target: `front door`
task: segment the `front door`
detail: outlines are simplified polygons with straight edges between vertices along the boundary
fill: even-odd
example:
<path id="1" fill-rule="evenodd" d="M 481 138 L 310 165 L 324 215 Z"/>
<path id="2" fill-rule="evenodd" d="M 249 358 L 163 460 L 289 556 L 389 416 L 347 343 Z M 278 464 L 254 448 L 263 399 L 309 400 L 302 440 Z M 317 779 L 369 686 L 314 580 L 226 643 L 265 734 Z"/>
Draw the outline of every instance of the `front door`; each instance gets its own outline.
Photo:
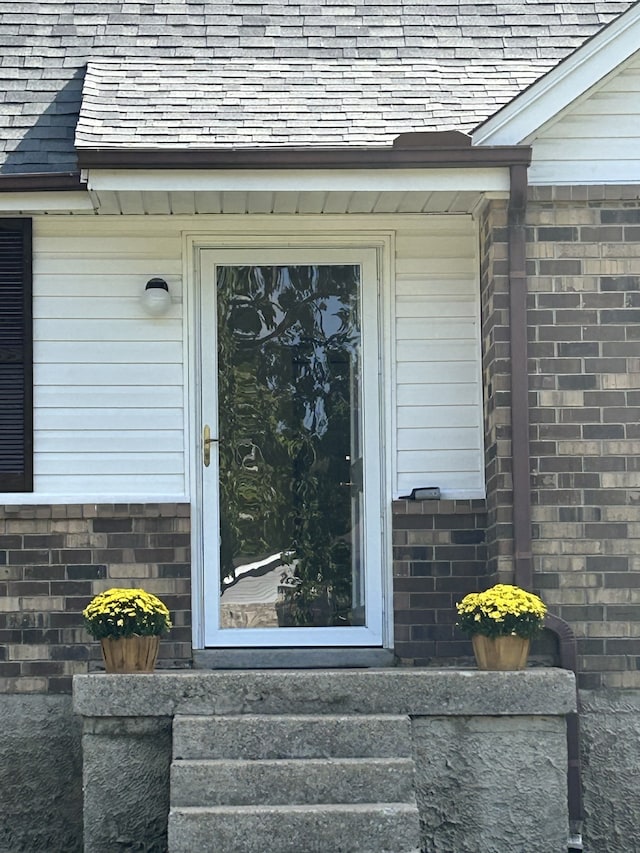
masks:
<path id="1" fill-rule="evenodd" d="M 382 644 L 381 464 L 378 352 L 378 292 L 375 250 L 321 250 L 315 249 L 223 250 L 205 249 L 200 252 L 200 268 L 202 509 L 205 645 L 218 647 L 377 646 Z"/>

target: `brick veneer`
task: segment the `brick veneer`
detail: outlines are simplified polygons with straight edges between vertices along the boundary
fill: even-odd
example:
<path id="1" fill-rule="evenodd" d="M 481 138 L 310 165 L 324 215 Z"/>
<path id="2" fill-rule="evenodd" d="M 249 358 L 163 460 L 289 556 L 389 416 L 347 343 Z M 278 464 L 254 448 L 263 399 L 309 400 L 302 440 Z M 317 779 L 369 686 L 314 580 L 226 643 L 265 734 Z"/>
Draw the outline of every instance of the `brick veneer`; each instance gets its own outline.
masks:
<path id="1" fill-rule="evenodd" d="M 171 610 L 174 628 L 161 645 L 159 667 L 191 665 L 190 530 L 189 505 L 90 505 L 0 506 L 0 692 L 69 693 L 73 675 L 101 666 L 100 648 L 83 629 L 81 612 L 93 595 L 112 586 L 140 586 L 160 596 Z M 486 586 L 487 563 L 484 545 L 486 517 L 485 501 L 452 501 L 424 502 L 396 501 L 393 506 L 394 530 L 394 596 L 396 615 L 396 650 L 404 663 L 427 664 L 471 655 L 469 643 L 454 630 L 455 601 L 467 592 Z"/>
<path id="2" fill-rule="evenodd" d="M 175 627 L 161 645 L 159 666 L 188 666 L 191 658 L 190 599 L 190 528 L 189 505 L 177 504 L 118 505 L 0 506 L 0 692 L 70 693 L 72 674 L 85 672 L 100 662 L 100 648 L 83 629 L 81 612 L 93 595 L 112 586 L 139 586 L 161 597 L 170 609 Z"/>
<path id="3" fill-rule="evenodd" d="M 472 655 L 470 644 L 454 627 L 456 615 L 455 604 L 466 592 L 479 590 L 486 586 L 488 568 L 485 543 L 486 507 L 484 500 L 399 501 L 393 503 L 394 602 L 395 650 L 402 663 L 420 665 L 449 662 Z"/>
<path id="4" fill-rule="evenodd" d="M 532 187 L 528 209 L 529 349 L 534 585 L 554 612 L 569 623 L 577 636 L 581 687 L 640 687 L 640 350 L 640 187 Z M 485 418 L 486 517 L 479 507 L 457 502 L 394 505 L 394 578 L 397 650 L 403 659 L 424 665 L 468 653 L 452 628 L 454 600 L 469 590 L 512 579 L 510 396 L 507 212 L 503 201 L 485 207 L 480 224 L 482 330 Z M 456 550 L 456 529 L 476 537 L 473 556 Z M 435 551 L 444 540 L 449 550 L 444 565 Z"/>
<path id="5" fill-rule="evenodd" d="M 533 527 L 536 583 L 552 609 L 571 624 L 578 638 L 581 687 L 640 687 L 640 370 L 640 187 L 545 187 L 532 189 L 528 212 L 528 245 L 532 470 Z"/>
<path id="6" fill-rule="evenodd" d="M 483 378 L 485 450 L 485 471 L 487 502 L 487 556 L 491 580 L 508 582 L 512 581 L 513 563 L 513 539 L 511 473 L 511 416 L 509 320 L 509 287 L 507 209 L 506 202 L 494 202 L 485 207 L 480 222 L 480 277 L 482 361 Z"/>

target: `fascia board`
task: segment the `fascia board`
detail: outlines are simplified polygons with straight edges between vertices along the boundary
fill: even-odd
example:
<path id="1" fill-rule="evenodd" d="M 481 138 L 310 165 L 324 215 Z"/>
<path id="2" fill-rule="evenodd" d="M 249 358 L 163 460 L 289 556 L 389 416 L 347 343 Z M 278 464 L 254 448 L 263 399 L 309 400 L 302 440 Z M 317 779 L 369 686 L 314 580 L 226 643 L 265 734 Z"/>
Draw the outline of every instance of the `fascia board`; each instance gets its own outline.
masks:
<path id="1" fill-rule="evenodd" d="M 491 145 L 513 145 L 528 142 L 535 132 L 638 51 L 640 44 L 640 3 L 638 3 L 608 26 L 474 131 L 471 135 L 474 146 Z"/>
<path id="2" fill-rule="evenodd" d="M 25 213 L 36 212 L 91 212 L 95 209 L 88 192 L 79 191 L 75 192 L 0 192 L 0 212 L 5 213 L 12 211 L 17 211 Z"/>
<path id="3" fill-rule="evenodd" d="M 365 170 L 348 169 L 326 170 L 220 170 L 214 171 L 192 170 L 149 170 L 89 169 L 84 172 L 89 190 L 96 191 L 130 191 L 163 192 L 182 191 L 191 192 L 214 191 L 236 192 L 319 191 L 383 192 L 388 191 L 456 191 L 509 192 L 509 169 L 505 167 L 481 167 L 462 169 L 447 168 L 439 169 L 387 169 Z"/>

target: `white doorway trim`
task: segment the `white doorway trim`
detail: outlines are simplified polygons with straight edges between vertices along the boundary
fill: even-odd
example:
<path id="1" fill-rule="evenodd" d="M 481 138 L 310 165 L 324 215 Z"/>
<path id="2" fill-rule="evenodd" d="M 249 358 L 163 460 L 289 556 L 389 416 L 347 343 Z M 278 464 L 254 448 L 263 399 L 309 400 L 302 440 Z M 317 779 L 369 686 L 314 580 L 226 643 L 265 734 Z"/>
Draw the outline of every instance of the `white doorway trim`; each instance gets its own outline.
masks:
<path id="1" fill-rule="evenodd" d="M 189 259 L 185 274 L 190 283 L 187 294 L 186 328 L 189 332 L 189 413 L 191 446 L 193 630 L 194 648 L 220 646 L 226 636 L 230 647 L 264 647 L 340 645 L 392 647 L 390 507 L 391 431 L 391 299 L 392 295 L 391 264 L 392 234 L 381 233 L 354 236 L 342 234 L 288 235 L 280 239 L 275 235 L 259 238 L 234 235 L 189 235 L 185 237 L 185 258 Z M 359 263 L 363 269 L 363 287 L 368 289 L 369 316 L 362 330 L 376 347 L 375 368 L 371 368 L 378 405 L 375 417 L 367 420 L 369 457 L 375 444 L 378 463 L 375 477 L 377 500 L 375 510 L 368 506 L 369 515 L 375 512 L 377 533 L 374 542 L 367 542 L 369 566 L 376 565 L 377 601 L 366 601 L 373 619 L 366 628 L 330 628 L 331 640 L 320 640 L 316 628 L 259 629 L 256 633 L 244 628 L 212 630 L 206 615 L 205 602 L 213 600 L 212 572 L 205 572 L 203 515 L 206 493 L 202 462 L 202 428 L 211 418 L 211 398 L 201 401 L 202 376 L 201 361 L 212 356 L 202 352 L 202 298 L 201 279 L 213 274 L 212 259 L 222 263 L 246 263 L 249 256 L 256 258 L 256 249 L 265 262 L 310 262 L 311 256 L 325 263 Z M 212 464 L 206 474 L 217 479 L 216 465 Z M 270 639 L 270 631 L 280 634 Z"/>

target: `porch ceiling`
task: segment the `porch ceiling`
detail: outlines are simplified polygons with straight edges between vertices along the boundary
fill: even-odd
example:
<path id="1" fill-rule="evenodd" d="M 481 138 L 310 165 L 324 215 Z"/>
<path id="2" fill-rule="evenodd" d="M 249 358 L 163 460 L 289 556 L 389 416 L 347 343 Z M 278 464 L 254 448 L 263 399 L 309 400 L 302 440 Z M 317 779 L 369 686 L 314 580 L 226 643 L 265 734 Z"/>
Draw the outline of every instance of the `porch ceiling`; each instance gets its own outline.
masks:
<path id="1" fill-rule="evenodd" d="M 161 191 L 100 189 L 91 191 L 95 211 L 99 214 L 117 215 L 122 214 L 130 215 L 253 214 L 408 214 L 428 213 L 471 214 L 486 194 L 478 190 L 416 191 L 405 190 L 389 191 L 330 190 L 326 191 L 205 191 L 175 190 Z M 495 191 L 489 194 L 493 197 L 504 194 Z"/>
<path id="2" fill-rule="evenodd" d="M 466 142 L 449 148 L 424 148 L 396 146 L 388 151 L 347 149 L 351 163 L 344 160 L 345 152 L 301 150 L 287 155 L 288 167 L 264 168 L 262 152 L 216 152 L 218 168 L 207 168 L 212 152 L 200 152 L 204 158 L 200 168 L 197 153 L 188 152 L 186 163 L 194 161 L 193 167 L 174 167 L 171 157 L 157 169 L 136 165 L 141 156 L 137 151 L 131 164 L 127 159 L 130 152 L 121 152 L 126 165 L 112 164 L 113 152 L 95 152 L 97 159 L 106 161 L 104 167 L 86 164 L 82 173 L 96 212 L 107 214 L 240 214 L 324 214 L 471 213 L 486 195 L 507 197 L 510 189 L 510 163 L 530 157 L 530 149 L 493 149 L 477 152 Z M 363 164 L 367 155 L 375 160 L 373 167 Z M 421 166 L 424 159 L 429 163 L 435 158 L 436 165 Z M 297 162 L 310 156 L 311 164 Z M 224 160 L 225 153 L 231 158 L 229 165 Z M 146 162 L 155 151 L 142 158 Z"/>

